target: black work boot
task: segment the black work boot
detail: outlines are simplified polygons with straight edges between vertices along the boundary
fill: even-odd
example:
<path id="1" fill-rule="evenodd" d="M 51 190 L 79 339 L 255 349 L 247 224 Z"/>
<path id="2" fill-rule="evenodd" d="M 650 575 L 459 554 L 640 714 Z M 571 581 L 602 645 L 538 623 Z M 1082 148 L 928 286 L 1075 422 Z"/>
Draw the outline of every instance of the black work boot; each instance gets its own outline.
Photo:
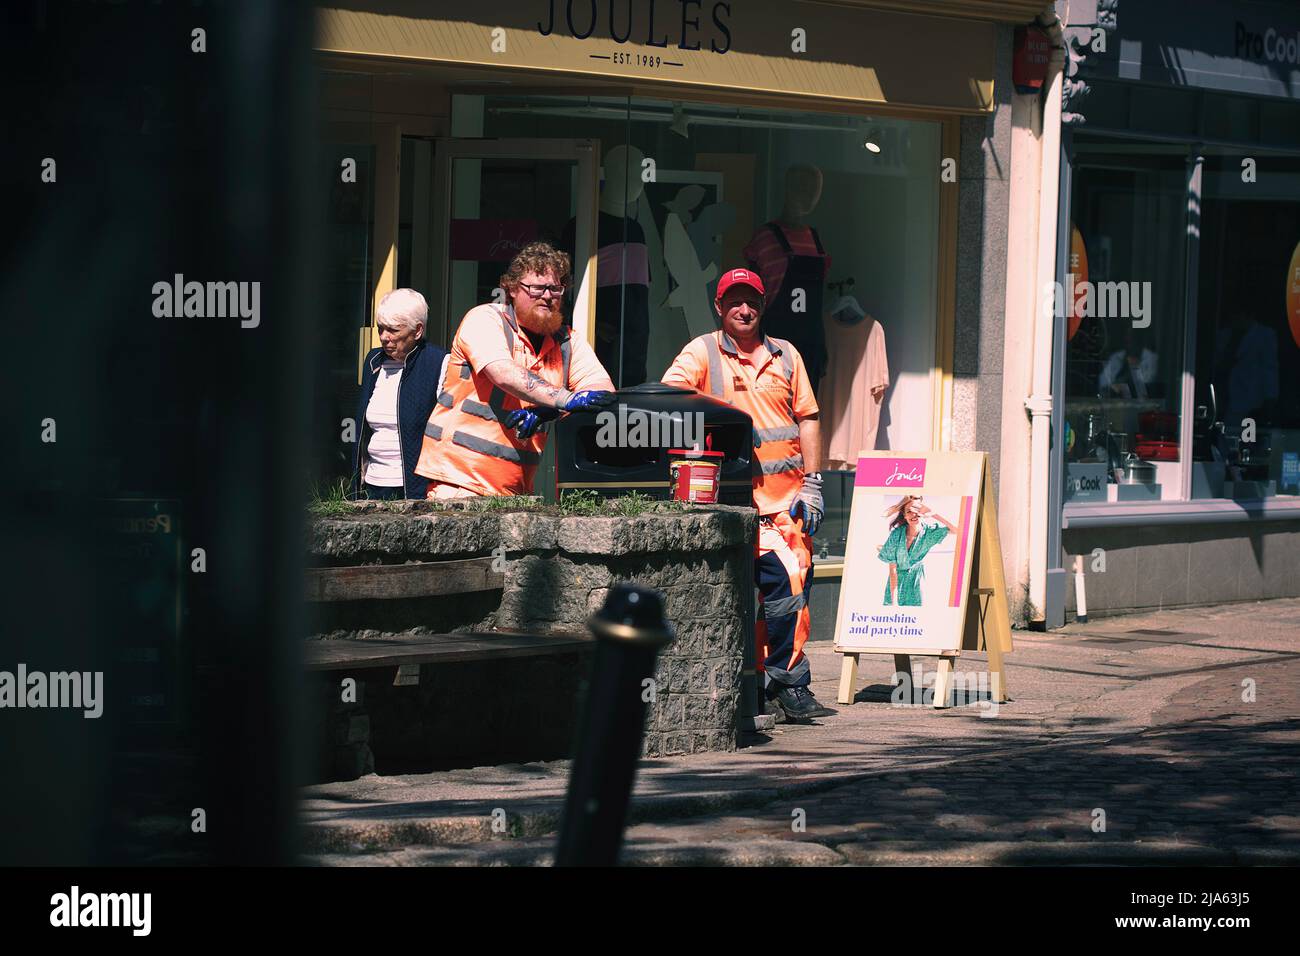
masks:
<path id="1" fill-rule="evenodd" d="M 832 713 L 820 704 L 806 686 L 798 687 L 783 687 L 775 694 L 774 699 L 789 720 L 806 720 L 818 717 L 828 716 Z"/>

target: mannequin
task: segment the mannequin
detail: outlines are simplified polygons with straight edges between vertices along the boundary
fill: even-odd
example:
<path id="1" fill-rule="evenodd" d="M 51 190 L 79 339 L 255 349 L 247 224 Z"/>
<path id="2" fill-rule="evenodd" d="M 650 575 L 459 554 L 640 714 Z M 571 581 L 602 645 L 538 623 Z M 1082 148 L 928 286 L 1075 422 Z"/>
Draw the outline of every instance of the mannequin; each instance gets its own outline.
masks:
<path id="1" fill-rule="evenodd" d="M 649 336 L 649 258 L 643 229 L 635 218 L 636 205 L 644 191 L 641 173 L 643 154 L 635 146 L 619 145 L 607 152 L 603 166 L 604 179 L 598 209 L 596 293 L 596 354 L 618 387 L 628 387 L 646 381 L 646 354 Z M 560 244 L 573 256 L 576 245 L 576 221 L 570 220 L 563 232 Z"/>
<path id="2" fill-rule="evenodd" d="M 805 220 L 820 201 L 823 179 L 821 171 L 813 165 L 795 165 L 786 170 L 784 204 L 780 216 L 759 230 L 743 250 L 750 267 L 759 273 L 768 292 L 763 328 L 766 334 L 789 340 L 801 354 L 815 393 L 825 371 L 827 359 L 822 317 L 825 279 L 830 267 L 830 257 L 825 251 L 816 232 Z"/>
<path id="3" fill-rule="evenodd" d="M 717 327 L 717 316 L 709 306 L 709 286 L 718 276 L 718 266 L 712 259 L 702 265 L 696 244 L 685 224 L 692 221 L 691 211 L 703 196 L 703 189 L 697 185 L 689 185 L 680 189 L 674 201 L 663 203 L 669 211 L 664 221 L 663 232 L 663 257 L 665 265 L 676 286 L 663 302 L 667 307 L 681 309 L 686 325 L 687 335 L 692 338 L 714 331 Z"/>

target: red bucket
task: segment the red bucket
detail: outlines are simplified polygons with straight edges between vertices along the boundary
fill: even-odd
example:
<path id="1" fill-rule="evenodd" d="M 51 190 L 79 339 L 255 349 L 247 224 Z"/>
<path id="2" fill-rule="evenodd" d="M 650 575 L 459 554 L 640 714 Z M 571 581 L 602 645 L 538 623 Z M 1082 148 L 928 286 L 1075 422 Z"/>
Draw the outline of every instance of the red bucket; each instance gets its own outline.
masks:
<path id="1" fill-rule="evenodd" d="M 718 501 L 720 467 L 724 456 L 722 452 L 707 450 L 669 449 L 670 482 L 674 497 L 681 501 L 712 504 Z"/>

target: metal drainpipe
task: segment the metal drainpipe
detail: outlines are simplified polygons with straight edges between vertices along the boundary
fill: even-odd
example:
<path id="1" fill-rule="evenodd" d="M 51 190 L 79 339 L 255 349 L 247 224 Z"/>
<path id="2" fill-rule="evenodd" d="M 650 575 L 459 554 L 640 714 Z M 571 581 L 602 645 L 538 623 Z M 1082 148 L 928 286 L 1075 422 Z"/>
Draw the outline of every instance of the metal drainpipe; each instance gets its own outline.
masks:
<path id="1" fill-rule="evenodd" d="M 1057 212 L 1059 193 L 1062 89 L 1066 52 L 1062 44 L 1053 47 L 1048 70 L 1049 87 L 1044 108 L 1042 135 L 1043 172 L 1040 187 L 1038 219 L 1038 251 L 1035 286 L 1037 293 L 1033 348 L 1032 391 L 1024 405 L 1031 417 L 1029 556 L 1029 624 L 1036 627 L 1045 626 L 1046 594 L 1047 587 L 1050 453 L 1050 431 L 1053 402 L 1051 392 L 1054 285 L 1056 280 Z"/>

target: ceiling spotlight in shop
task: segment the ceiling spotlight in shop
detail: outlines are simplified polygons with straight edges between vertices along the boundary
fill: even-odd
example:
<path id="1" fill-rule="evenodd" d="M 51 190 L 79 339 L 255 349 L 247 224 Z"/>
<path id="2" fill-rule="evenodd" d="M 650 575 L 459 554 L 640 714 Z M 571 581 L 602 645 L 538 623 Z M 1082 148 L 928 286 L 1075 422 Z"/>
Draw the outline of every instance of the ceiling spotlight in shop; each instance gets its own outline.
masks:
<path id="1" fill-rule="evenodd" d="M 690 119 L 685 112 L 681 103 L 673 103 L 672 120 L 668 130 L 684 138 L 688 138 L 688 128 Z"/>
<path id="2" fill-rule="evenodd" d="M 866 149 L 874 154 L 879 154 L 881 151 L 878 141 L 880 137 L 878 128 L 873 126 L 868 129 L 866 139 L 863 145 Z"/>

